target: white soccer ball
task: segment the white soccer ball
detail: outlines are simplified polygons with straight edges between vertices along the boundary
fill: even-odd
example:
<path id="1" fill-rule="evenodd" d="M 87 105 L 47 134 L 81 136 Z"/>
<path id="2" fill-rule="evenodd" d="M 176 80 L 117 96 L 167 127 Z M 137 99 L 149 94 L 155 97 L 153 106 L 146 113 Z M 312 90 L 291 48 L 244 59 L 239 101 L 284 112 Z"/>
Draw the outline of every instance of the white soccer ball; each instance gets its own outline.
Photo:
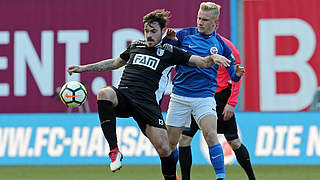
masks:
<path id="1" fill-rule="evenodd" d="M 64 104 L 72 108 L 81 106 L 85 101 L 87 98 L 87 91 L 84 85 L 79 82 L 75 81 L 71 81 L 66 83 L 65 83 L 61 89 L 59 94 L 60 96 L 60 98 Z"/>

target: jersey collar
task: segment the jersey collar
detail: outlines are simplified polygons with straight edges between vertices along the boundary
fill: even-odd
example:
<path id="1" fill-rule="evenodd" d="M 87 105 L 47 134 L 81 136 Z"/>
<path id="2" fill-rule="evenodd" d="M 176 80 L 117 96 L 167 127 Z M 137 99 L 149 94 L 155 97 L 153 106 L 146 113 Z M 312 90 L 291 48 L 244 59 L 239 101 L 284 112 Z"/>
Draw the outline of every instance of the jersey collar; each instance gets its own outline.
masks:
<path id="1" fill-rule="evenodd" d="M 156 48 L 161 48 L 162 46 L 162 39 L 159 43 L 154 46 Z"/>
<path id="2" fill-rule="evenodd" d="M 212 33 L 207 35 L 199 33 L 198 28 L 197 31 L 200 35 L 206 39 L 213 37 L 212 36 L 216 37 L 216 33 L 217 35 L 216 31 L 212 32 Z"/>

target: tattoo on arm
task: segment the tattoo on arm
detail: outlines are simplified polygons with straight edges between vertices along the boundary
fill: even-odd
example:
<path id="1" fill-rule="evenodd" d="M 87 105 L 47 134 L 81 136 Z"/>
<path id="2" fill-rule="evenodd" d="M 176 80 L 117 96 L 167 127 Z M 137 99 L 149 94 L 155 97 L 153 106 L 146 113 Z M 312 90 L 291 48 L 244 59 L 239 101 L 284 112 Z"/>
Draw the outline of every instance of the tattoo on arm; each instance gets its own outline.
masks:
<path id="1" fill-rule="evenodd" d="M 110 70 L 116 69 L 115 60 L 116 59 L 106 59 L 108 60 L 103 60 L 99 62 L 91 64 L 86 65 L 85 67 L 85 71 L 88 72 L 102 72 Z"/>
<path id="2" fill-rule="evenodd" d="M 119 67 L 121 67 L 127 64 L 127 61 L 126 61 L 122 59 L 117 63 L 119 63 Z"/>

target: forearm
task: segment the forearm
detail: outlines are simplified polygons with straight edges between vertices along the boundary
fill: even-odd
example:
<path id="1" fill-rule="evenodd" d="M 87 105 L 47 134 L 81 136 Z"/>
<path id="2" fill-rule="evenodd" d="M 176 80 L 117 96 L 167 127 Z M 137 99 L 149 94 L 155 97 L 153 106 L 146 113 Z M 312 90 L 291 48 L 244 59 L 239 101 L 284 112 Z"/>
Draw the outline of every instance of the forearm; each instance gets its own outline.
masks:
<path id="1" fill-rule="evenodd" d="M 228 99 L 227 104 L 228 104 L 234 107 L 238 104 L 238 97 L 240 92 L 241 80 L 242 82 L 241 78 L 238 82 L 233 82 L 232 84 L 230 97 Z"/>
<path id="2" fill-rule="evenodd" d="M 209 56 L 201 58 L 203 59 L 202 62 L 203 62 L 203 66 L 201 67 L 208 68 L 212 66 L 215 65 L 214 58 L 213 60 L 212 56 Z"/>
<path id="3" fill-rule="evenodd" d="M 107 59 L 96 63 L 84 65 L 82 66 L 83 70 L 83 72 L 102 72 L 110 70 L 116 69 L 116 68 L 114 64 L 115 60 L 113 59 Z"/>
<path id="4" fill-rule="evenodd" d="M 234 82 L 239 82 L 241 78 L 241 76 L 237 76 L 236 72 L 232 72 L 234 73 L 231 75 L 231 80 Z"/>
<path id="5" fill-rule="evenodd" d="M 235 66 L 233 62 L 228 68 L 227 66 L 227 70 L 230 76 L 231 81 L 236 82 L 238 82 L 241 78 L 241 76 L 237 76 L 235 69 Z"/>
<path id="6" fill-rule="evenodd" d="M 203 57 L 198 56 L 194 55 L 193 54 L 190 58 L 189 63 L 187 64 L 200 67 L 204 68 L 208 68 L 214 65 L 215 64 L 211 56 Z"/>

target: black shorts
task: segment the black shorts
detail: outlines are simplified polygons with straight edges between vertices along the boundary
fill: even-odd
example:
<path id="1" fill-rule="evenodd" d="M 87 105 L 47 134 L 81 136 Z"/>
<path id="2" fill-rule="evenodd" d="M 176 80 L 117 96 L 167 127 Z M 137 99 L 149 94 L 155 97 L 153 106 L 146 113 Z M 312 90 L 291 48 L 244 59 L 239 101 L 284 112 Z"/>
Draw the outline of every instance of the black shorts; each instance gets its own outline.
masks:
<path id="1" fill-rule="evenodd" d="M 215 98 L 217 106 L 216 107 L 218 119 L 217 122 L 217 130 L 218 134 L 224 134 L 224 135 L 228 141 L 230 141 L 239 138 L 237 126 L 235 116 L 233 115 L 229 120 L 225 121 L 224 122 L 222 113 L 226 104 L 231 93 L 231 88 L 227 88 L 218 93 L 216 93 Z M 192 118 L 190 128 L 184 128 L 182 134 L 192 137 L 196 134 L 195 133 L 199 130 L 199 128 L 193 117 L 193 116 L 190 117 Z"/>
<path id="2" fill-rule="evenodd" d="M 156 127 L 166 129 L 166 126 L 162 116 L 161 109 L 159 105 L 156 100 L 155 95 L 151 95 L 141 91 L 141 89 L 137 90 L 136 88 L 121 88 L 123 87 L 116 88 L 111 86 L 115 91 L 117 95 L 118 101 L 118 105 L 114 108 L 116 116 L 122 118 L 133 117 L 137 123 L 144 134 L 145 132 L 146 124 Z"/>

